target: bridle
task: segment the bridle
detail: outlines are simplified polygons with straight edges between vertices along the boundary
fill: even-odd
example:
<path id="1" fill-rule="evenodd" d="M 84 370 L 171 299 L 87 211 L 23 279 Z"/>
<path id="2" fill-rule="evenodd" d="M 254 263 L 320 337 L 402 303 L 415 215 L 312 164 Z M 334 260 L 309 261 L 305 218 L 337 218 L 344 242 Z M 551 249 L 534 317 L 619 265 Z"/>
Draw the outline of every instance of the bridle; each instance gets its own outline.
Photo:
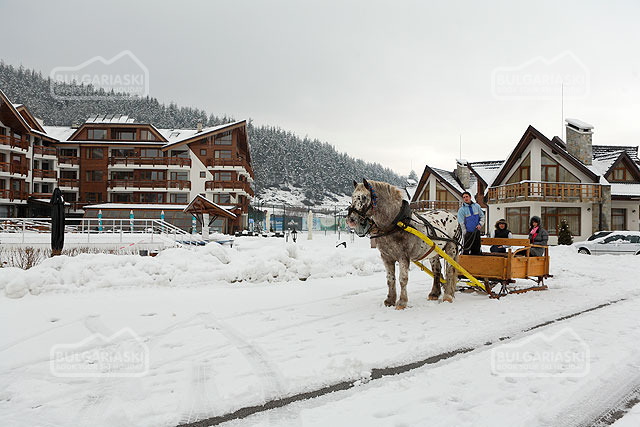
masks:
<path id="1" fill-rule="evenodd" d="M 365 187 L 370 191 L 370 200 L 368 204 L 360 210 L 356 209 L 353 205 L 350 205 L 347 211 L 347 215 L 354 213 L 358 215 L 360 224 L 364 231 L 363 231 L 362 235 L 356 232 L 359 237 L 363 237 L 369 234 L 373 226 L 377 226 L 370 216 L 366 216 L 369 211 L 372 211 L 371 215 L 374 215 L 377 204 L 377 196 L 372 186 L 368 183 L 365 184 Z"/>

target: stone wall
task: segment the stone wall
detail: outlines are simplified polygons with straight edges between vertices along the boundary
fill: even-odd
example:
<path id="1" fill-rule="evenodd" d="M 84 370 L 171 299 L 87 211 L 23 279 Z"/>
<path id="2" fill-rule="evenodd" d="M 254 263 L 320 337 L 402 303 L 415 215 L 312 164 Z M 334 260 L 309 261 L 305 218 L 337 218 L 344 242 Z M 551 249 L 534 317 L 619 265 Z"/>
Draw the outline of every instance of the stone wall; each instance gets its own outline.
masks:
<path id="1" fill-rule="evenodd" d="M 567 151 L 586 165 L 592 165 L 592 132 L 584 132 L 578 131 L 568 126 L 566 128 L 566 137 Z"/>

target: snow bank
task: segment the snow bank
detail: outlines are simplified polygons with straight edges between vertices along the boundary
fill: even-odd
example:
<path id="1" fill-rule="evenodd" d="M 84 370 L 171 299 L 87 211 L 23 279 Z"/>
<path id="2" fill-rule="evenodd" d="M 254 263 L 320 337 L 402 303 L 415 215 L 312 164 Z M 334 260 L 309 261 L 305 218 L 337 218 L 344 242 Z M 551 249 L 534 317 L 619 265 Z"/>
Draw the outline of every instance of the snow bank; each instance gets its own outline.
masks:
<path id="1" fill-rule="evenodd" d="M 13 268 L 0 268 L 0 289 L 4 289 L 6 296 L 19 299 L 28 293 L 35 295 L 50 292 L 88 290 L 103 288 L 132 287 L 184 287 L 204 285 L 227 286 L 240 282 L 260 283 L 340 277 L 353 274 L 367 275 L 384 269 L 377 250 L 365 248 L 336 248 L 333 239 L 321 239 L 308 242 L 286 243 L 279 239 L 242 238 L 233 250 L 214 243 L 195 249 L 166 249 L 155 257 L 143 257 L 136 255 L 84 254 L 72 257 L 62 256 L 51 258 L 28 270 Z"/>

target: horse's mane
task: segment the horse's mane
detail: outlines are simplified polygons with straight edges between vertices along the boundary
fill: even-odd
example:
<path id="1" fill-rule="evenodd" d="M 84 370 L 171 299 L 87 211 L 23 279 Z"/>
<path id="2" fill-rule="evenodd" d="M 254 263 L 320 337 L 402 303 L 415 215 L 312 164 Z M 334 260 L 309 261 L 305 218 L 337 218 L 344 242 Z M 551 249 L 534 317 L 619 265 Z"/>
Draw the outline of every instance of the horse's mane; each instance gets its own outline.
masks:
<path id="1" fill-rule="evenodd" d="M 376 223 L 383 227 L 391 224 L 391 223 L 398 213 L 404 198 L 404 193 L 397 187 L 385 182 L 375 181 L 368 181 L 376 193 L 377 201 L 376 211 L 374 215 Z"/>

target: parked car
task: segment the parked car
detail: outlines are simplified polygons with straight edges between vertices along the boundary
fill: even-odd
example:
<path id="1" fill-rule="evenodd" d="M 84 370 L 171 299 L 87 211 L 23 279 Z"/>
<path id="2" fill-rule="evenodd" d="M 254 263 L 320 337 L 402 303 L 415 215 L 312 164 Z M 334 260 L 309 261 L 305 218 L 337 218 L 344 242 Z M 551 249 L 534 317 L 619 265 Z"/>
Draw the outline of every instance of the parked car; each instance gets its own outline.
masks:
<path id="1" fill-rule="evenodd" d="M 595 233 L 588 238 L 587 241 L 591 241 L 597 238 L 601 237 L 606 236 L 612 233 L 614 231 L 599 231 Z"/>
<path id="2" fill-rule="evenodd" d="M 640 255 L 640 232 L 636 231 L 612 231 L 608 232 L 598 232 L 602 234 L 591 239 L 591 236 L 587 241 L 581 242 L 577 242 L 573 244 L 579 253 L 592 255 L 607 254 L 631 254 Z"/>

